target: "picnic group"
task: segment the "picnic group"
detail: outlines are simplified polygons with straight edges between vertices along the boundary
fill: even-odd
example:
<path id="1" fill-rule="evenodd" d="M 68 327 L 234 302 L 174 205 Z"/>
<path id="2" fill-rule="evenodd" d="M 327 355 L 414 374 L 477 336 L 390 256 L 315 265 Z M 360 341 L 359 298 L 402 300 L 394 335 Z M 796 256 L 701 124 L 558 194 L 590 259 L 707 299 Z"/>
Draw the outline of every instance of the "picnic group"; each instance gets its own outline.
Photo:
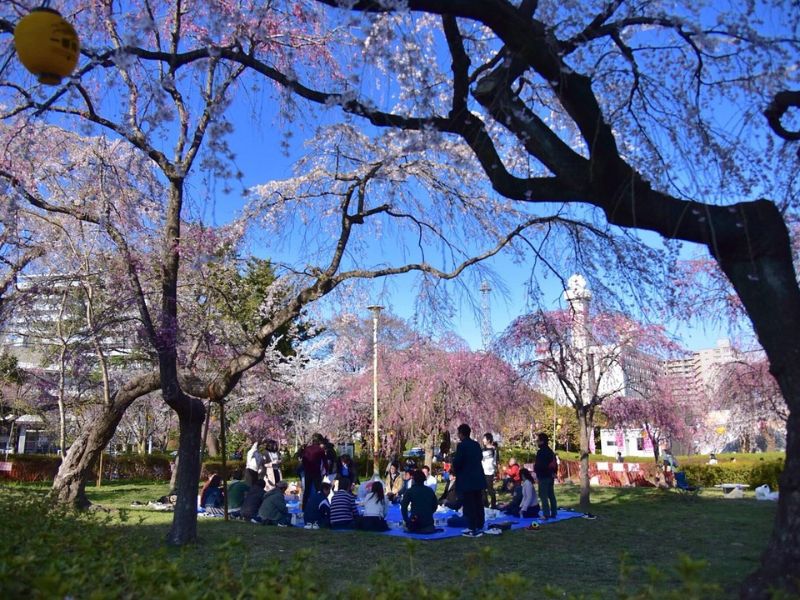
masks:
<path id="1" fill-rule="evenodd" d="M 537 438 L 538 448 L 532 470 L 520 466 L 513 457 L 508 460 L 501 473 L 498 463 L 498 447 L 491 433 L 485 433 L 480 443 L 473 438 L 470 425 L 462 424 L 457 429 L 458 443 L 453 454 L 449 452 L 449 435 L 441 447 L 443 492 L 437 496 L 437 481 L 428 465 L 418 465 L 412 457 L 402 463 L 398 460 L 391 461 L 382 478 L 375 474 L 369 481 L 361 482 L 351 456 L 347 454 L 336 455 L 333 445 L 320 434 L 314 434 L 299 456 L 300 483 L 289 484 L 281 475 L 277 444 L 257 441 L 247 451 L 245 472 L 235 473 L 227 491 L 228 515 L 258 524 L 286 527 L 301 524 L 307 529 L 353 529 L 382 532 L 397 529 L 416 534 L 434 534 L 442 531 L 436 524 L 462 528 L 461 535 L 471 537 L 500 533 L 501 528 L 486 527 L 486 512 L 524 518 L 554 519 L 559 511 L 553 487 L 558 463 L 546 433 L 540 433 Z M 225 500 L 220 474 L 211 474 L 203 486 L 199 499 L 199 511 L 210 516 L 221 516 Z M 512 497 L 508 504 L 497 506 L 495 486 L 498 482 Z"/>

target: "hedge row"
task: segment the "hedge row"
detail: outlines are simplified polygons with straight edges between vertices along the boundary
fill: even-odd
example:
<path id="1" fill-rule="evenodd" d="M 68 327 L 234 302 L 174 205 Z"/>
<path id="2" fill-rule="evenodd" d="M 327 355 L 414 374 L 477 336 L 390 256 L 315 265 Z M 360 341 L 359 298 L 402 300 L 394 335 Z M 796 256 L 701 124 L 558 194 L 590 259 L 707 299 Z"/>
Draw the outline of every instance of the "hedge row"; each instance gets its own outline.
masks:
<path id="1" fill-rule="evenodd" d="M 171 475 L 171 457 L 167 455 L 122 455 L 112 456 L 103 454 L 103 478 L 114 480 L 134 479 L 141 480 L 168 480 Z M 60 457 L 51 455 L 19 454 L 10 456 L 8 461 L 13 465 L 11 472 L 0 471 L 0 479 L 28 482 L 53 481 L 61 462 Z M 206 479 L 209 473 L 223 473 L 221 460 L 214 458 L 204 462 L 201 472 L 201 479 Z M 283 461 L 281 469 L 285 478 L 297 479 L 298 461 L 295 457 Z M 360 457 L 356 462 L 361 477 L 366 478 L 372 471 L 372 461 L 370 457 Z M 244 460 L 229 460 L 226 464 L 227 475 L 244 468 L 245 464 Z M 97 476 L 96 469 L 93 477 Z"/>
<path id="2" fill-rule="evenodd" d="M 694 485 L 709 487 L 724 483 L 744 483 L 754 488 L 766 484 L 773 490 L 778 489 L 778 483 L 784 464 L 783 459 L 753 463 L 722 463 L 714 465 L 686 465 L 681 468 L 686 474 L 689 482 Z"/>
<path id="3" fill-rule="evenodd" d="M 170 459 L 162 455 L 121 455 L 117 456 L 103 455 L 103 479 L 128 479 L 161 480 L 169 479 L 171 474 Z M 16 481 L 29 482 L 52 481 L 57 473 L 61 461 L 60 457 L 51 455 L 20 454 L 9 456 L 9 461 L 12 465 L 12 470 L 0 472 L 2 478 Z M 98 476 L 96 468 L 92 477 Z"/>
<path id="4" fill-rule="evenodd" d="M 681 467 L 691 484 L 710 487 L 723 483 L 745 483 L 753 488 L 767 483 L 773 490 L 778 488 L 778 481 L 784 465 L 783 459 L 754 462 L 721 463 L 716 465 L 698 464 L 685 464 Z M 103 478 L 108 479 L 168 480 L 171 474 L 170 457 L 163 455 L 125 455 L 115 456 L 103 455 Z M 56 474 L 60 463 L 60 457 L 49 455 L 15 455 L 8 460 L 14 465 L 11 472 L 1 471 L 0 478 L 26 482 L 52 481 Z M 292 458 L 284 461 L 281 468 L 284 478 L 293 479 L 297 477 L 298 459 Z M 222 473 L 221 460 L 206 460 L 202 467 L 201 479 L 207 478 L 210 472 Z M 513 456 L 522 464 L 533 461 L 532 455 L 524 451 L 503 452 L 502 459 L 504 463 Z M 356 461 L 361 478 L 366 478 L 372 471 L 371 457 L 361 457 Z M 562 460 L 563 472 L 559 475 L 565 479 L 576 479 L 578 468 L 577 462 L 567 474 L 567 465 L 573 461 Z M 656 468 L 655 464 L 642 461 L 643 478 L 654 481 Z M 241 460 L 227 461 L 227 475 L 244 468 L 245 463 Z M 593 463 L 590 467 L 590 475 L 594 475 L 593 469 Z M 381 468 L 386 468 L 383 462 Z"/>

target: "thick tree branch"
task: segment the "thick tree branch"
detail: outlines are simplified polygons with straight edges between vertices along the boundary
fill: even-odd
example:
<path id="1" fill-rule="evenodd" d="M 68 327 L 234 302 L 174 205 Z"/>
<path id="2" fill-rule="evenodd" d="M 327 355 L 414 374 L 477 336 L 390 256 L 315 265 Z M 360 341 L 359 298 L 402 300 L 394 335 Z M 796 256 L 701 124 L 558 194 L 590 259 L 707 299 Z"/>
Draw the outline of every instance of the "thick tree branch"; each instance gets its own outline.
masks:
<path id="1" fill-rule="evenodd" d="M 800 109 L 800 91 L 781 91 L 774 96 L 772 101 L 764 113 L 767 119 L 769 125 L 775 134 L 788 141 L 796 141 L 800 140 L 800 130 L 796 131 L 790 131 L 785 129 L 781 121 L 783 117 L 790 108 Z"/>

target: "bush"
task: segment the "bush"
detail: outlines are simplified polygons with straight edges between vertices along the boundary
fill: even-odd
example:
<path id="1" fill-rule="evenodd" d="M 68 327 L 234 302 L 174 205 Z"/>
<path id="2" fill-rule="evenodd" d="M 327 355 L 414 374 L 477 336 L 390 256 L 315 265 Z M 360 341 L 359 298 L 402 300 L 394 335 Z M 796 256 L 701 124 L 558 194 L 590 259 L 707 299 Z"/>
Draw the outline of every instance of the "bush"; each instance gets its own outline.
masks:
<path id="1" fill-rule="evenodd" d="M 170 478 L 171 473 L 170 458 L 164 455 L 120 455 L 114 456 L 103 454 L 103 479 L 111 479 L 164 480 Z M 4 479 L 22 482 L 44 482 L 53 481 L 61 463 L 60 457 L 52 455 L 18 454 L 9 457 L 13 471 L 1 473 Z M 97 478 L 97 467 L 91 477 Z"/>
<path id="2" fill-rule="evenodd" d="M 61 461 L 60 457 L 51 455 L 21 454 L 15 454 L 8 457 L 12 467 L 11 472 L 0 472 L 3 479 L 24 482 L 33 482 L 52 481 L 57 473 Z"/>
<path id="3" fill-rule="evenodd" d="M 784 465 L 782 458 L 774 461 L 731 463 L 720 463 L 716 465 L 685 465 L 682 469 L 686 474 L 689 481 L 694 485 L 709 487 L 724 483 L 744 483 L 754 488 L 767 483 L 773 490 L 778 488 L 778 481 Z"/>

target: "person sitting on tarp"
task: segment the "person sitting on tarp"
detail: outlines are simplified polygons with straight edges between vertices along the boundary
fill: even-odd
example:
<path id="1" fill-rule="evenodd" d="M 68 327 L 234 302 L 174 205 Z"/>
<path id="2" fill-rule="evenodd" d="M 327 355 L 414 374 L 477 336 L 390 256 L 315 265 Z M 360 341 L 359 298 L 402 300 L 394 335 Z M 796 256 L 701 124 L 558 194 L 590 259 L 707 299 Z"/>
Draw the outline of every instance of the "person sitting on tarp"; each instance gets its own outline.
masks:
<path id="1" fill-rule="evenodd" d="M 238 470 L 233 473 L 233 480 L 227 488 L 228 496 L 228 506 L 230 514 L 238 513 L 240 510 L 246 494 L 250 487 L 247 482 L 241 480 L 242 478 L 242 474 L 241 470 Z"/>
<path id="2" fill-rule="evenodd" d="M 515 488 L 521 484 L 520 467 L 515 458 L 510 457 L 508 463 L 504 470 L 505 474 L 502 485 L 502 490 L 513 494 Z"/>
<path id="3" fill-rule="evenodd" d="M 257 520 L 264 524 L 285 527 L 291 524 L 291 517 L 286 504 L 285 493 L 289 483 L 285 480 L 278 481 L 276 486 L 264 495 L 258 514 Z"/>
<path id="4" fill-rule="evenodd" d="M 338 488 L 331 499 L 330 504 L 330 525 L 331 529 L 351 529 L 355 527 L 358 514 L 356 504 L 356 497 L 351 493 L 352 483 L 348 478 L 340 478 L 338 481 Z"/>
<path id="5" fill-rule="evenodd" d="M 518 517 L 523 497 L 523 491 L 522 484 L 514 487 L 512 494 L 512 498 L 510 502 L 504 505 L 499 505 L 498 508 L 505 514 L 512 516 Z"/>
<path id="6" fill-rule="evenodd" d="M 250 487 L 245 495 L 240 511 L 241 519 L 251 520 L 256 518 L 263 499 L 266 482 L 262 479 L 256 479 Z"/>
<path id="7" fill-rule="evenodd" d="M 522 468 L 520 471 L 522 482 L 522 500 L 520 506 L 520 516 L 523 518 L 539 518 L 540 508 L 538 501 L 538 497 L 534 485 L 534 478 L 530 471 L 526 468 Z"/>
<path id="8" fill-rule="evenodd" d="M 399 469 L 399 463 L 396 461 L 392 461 L 389 466 L 388 474 L 384 483 L 384 486 L 387 499 L 394 502 L 396 497 L 402 492 L 404 481 Z"/>
<path id="9" fill-rule="evenodd" d="M 424 465 L 421 470 L 426 477 L 425 485 L 429 487 L 436 493 L 438 484 L 437 478 L 431 474 L 430 466 Z"/>
<path id="10" fill-rule="evenodd" d="M 200 507 L 206 509 L 207 512 L 211 512 L 215 509 L 221 509 L 224 505 L 224 500 L 223 491 L 221 487 L 222 480 L 219 474 L 213 472 L 203 487 L 200 496 Z"/>
<path id="11" fill-rule="evenodd" d="M 321 490 L 313 492 L 308 501 L 304 512 L 305 528 L 310 529 L 317 529 L 321 527 L 329 527 L 330 507 L 329 497 L 331 490 L 331 484 L 324 481 L 321 485 Z"/>
<path id="12" fill-rule="evenodd" d="M 452 476 L 446 481 L 444 490 L 442 494 L 439 498 L 439 504 L 456 511 L 462 508 L 462 503 L 459 498 L 455 488 L 456 476 Z"/>
<path id="13" fill-rule="evenodd" d="M 403 495 L 401 503 L 401 512 L 407 530 L 416 533 L 436 533 L 433 516 L 438 507 L 436 495 L 430 488 L 425 485 L 425 474 L 420 470 L 416 470 L 412 476 L 413 484 Z M 412 508 L 409 514 L 409 504 Z"/>
<path id="14" fill-rule="evenodd" d="M 388 513 L 389 503 L 384 494 L 383 486 L 379 480 L 372 483 L 370 492 L 365 498 L 363 509 L 363 514 L 358 521 L 358 528 L 367 531 L 375 531 L 381 532 L 389 530 L 386 519 Z"/>

